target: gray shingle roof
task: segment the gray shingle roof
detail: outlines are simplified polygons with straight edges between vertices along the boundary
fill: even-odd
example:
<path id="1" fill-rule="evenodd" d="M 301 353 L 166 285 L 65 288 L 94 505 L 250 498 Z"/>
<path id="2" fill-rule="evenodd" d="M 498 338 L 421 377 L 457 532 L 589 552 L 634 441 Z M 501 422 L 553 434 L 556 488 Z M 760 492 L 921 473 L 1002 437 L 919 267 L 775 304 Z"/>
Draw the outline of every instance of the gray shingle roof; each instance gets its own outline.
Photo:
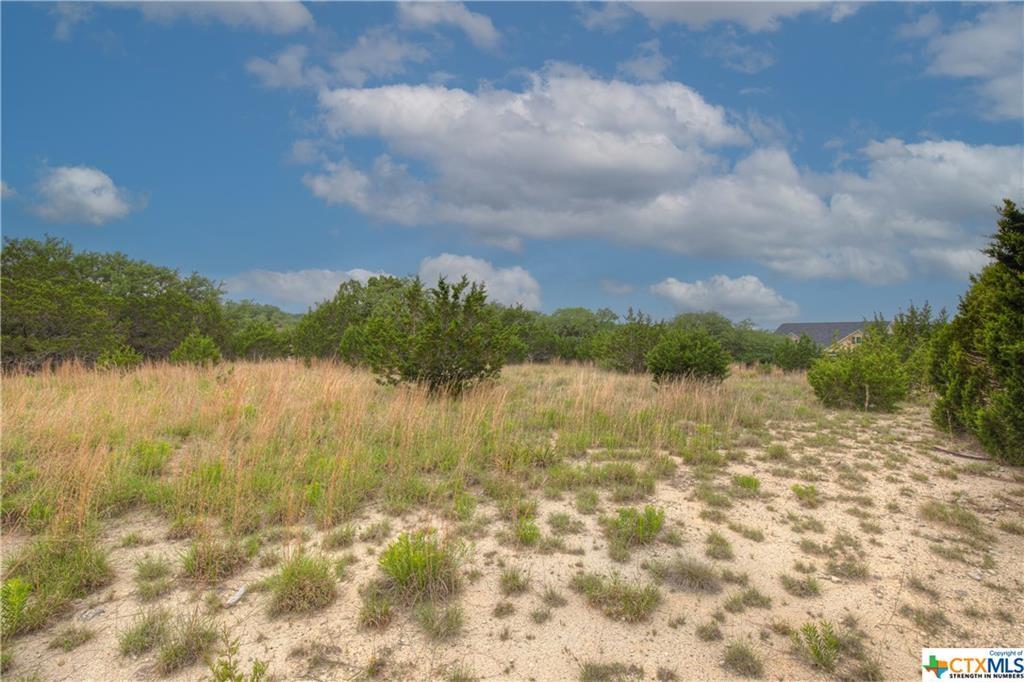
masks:
<path id="1" fill-rule="evenodd" d="M 788 335 L 792 334 L 798 337 L 805 334 L 820 346 L 827 347 L 837 340 L 866 327 L 870 322 L 862 321 L 858 322 L 832 322 L 810 323 L 783 323 L 776 329 L 775 334 Z"/>

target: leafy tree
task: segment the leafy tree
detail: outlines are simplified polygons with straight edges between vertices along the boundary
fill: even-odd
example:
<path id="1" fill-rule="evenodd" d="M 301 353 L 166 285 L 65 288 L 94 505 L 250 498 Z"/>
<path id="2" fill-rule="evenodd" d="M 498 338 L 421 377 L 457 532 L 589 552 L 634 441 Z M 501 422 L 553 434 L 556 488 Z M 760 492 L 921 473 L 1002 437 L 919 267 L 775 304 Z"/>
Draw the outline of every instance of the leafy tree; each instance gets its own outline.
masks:
<path id="1" fill-rule="evenodd" d="M 816 395 L 826 406 L 844 408 L 887 411 L 894 409 L 897 403 L 907 397 L 909 387 L 906 371 L 897 352 L 889 341 L 885 325 L 877 321 L 866 329 L 864 339 L 860 344 L 822 356 L 812 364 L 807 376 L 809 382 Z"/>
<path id="2" fill-rule="evenodd" d="M 143 356 L 137 351 L 130 346 L 126 345 L 121 346 L 103 351 L 98 357 L 96 361 L 96 367 L 109 370 L 116 369 L 128 369 L 136 367 L 141 364 L 144 360 Z"/>
<path id="3" fill-rule="evenodd" d="M 74 358 L 92 362 L 102 353 L 124 343 L 125 334 L 111 311 L 117 303 L 101 284 L 86 277 L 82 262 L 76 258 L 70 244 L 54 238 L 48 238 L 42 242 L 30 239 L 5 239 L 2 254 L 2 281 L 0 296 L 3 363 L 6 368 L 18 364 L 34 369 L 49 361 L 58 362 Z"/>
<path id="4" fill-rule="evenodd" d="M 894 316 L 891 328 L 890 342 L 899 356 L 906 369 L 910 390 L 917 392 L 927 389 L 929 385 L 929 365 L 931 341 L 933 336 L 947 324 L 945 309 L 941 311 L 938 316 L 933 317 L 930 305 L 926 301 L 923 306 L 917 309 L 912 302 L 906 311 L 900 311 Z"/>
<path id="5" fill-rule="evenodd" d="M 554 339 L 555 354 L 561 359 L 583 361 L 594 359 L 596 350 L 595 340 L 600 332 L 613 328 L 619 316 L 609 309 L 600 309 L 596 312 L 582 307 L 558 309 L 546 319 Z"/>
<path id="6" fill-rule="evenodd" d="M 630 308 L 623 323 L 599 333 L 595 340 L 595 355 L 598 362 L 603 366 L 620 372 L 639 373 L 646 371 L 646 356 L 660 339 L 663 332 L 663 325 L 654 322 L 650 316 Z"/>
<path id="7" fill-rule="evenodd" d="M 213 339 L 197 332 L 192 332 L 170 353 L 169 360 L 177 364 L 193 364 L 197 365 L 216 364 L 221 360 L 221 353 Z"/>
<path id="8" fill-rule="evenodd" d="M 351 325 L 359 325 L 366 321 L 378 306 L 385 305 L 400 295 L 407 282 L 400 278 L 384 276 L 371 278 L 365 285 L 357 281 L 349 281 L 342 283 L 334 297 L 317 305 L 301 318 L 292 334 L 292 343 L 295 354 L 307 358 L 313 357 L 338 359 L 343 335 Z"/>
<path id="9" fill-rule="evenodd" d="M 773 349 L 772 362 L 785 371 L 807 370 L 816 358 L 820 356 L 821 352 L 816 343 L 803 333 L 797 341 L 787 338 Z"/>
<path id="10" fill-rule="evenodd" d="M 498 376 L 504 363 L 512 336 L 509 328 L 503 327 L 493 307 L 487 305 L 485 288 L 464 278 L 452 285 L 442 277 L 434 288 L 426 289 L 418 279 L 406 284 L 400 296 L 376 308 L 358 332 L 358 339 L 352 341 L 351 346 L 361 348 L 363 357 L 382 383 L 415 382 L 426 386 L 432 394 L 445 393 L 456 395 L 478 382 Z"/>
<path id="11" fill-rule="evenodd" d="M 730 357 L 717 340 L 707 331 L 701 328 L 687 329 L 676 329 L 665 334 L 646 356 L 647 369 L 653 374 L 654 382 L 659 383 L 685 378 L 715 381 L 720 381 L 728 377 Z"/>
<path id="12" fill-rule="evenodd" d="M 933 419 L 940 427 L 972 432 L 992 455 L 1019 465 L 1024 463 L 1024 215 L 1014 202 L 1007 199 L 999 210 L 998 230 L 986 252 L 995 260 L 976 276 L 972 276 L 970 289 L 962 298 L 956 315 L 948 327 L 935 335 L 931 345 L 930 377 L 939 397 L 933 409 Z"/>

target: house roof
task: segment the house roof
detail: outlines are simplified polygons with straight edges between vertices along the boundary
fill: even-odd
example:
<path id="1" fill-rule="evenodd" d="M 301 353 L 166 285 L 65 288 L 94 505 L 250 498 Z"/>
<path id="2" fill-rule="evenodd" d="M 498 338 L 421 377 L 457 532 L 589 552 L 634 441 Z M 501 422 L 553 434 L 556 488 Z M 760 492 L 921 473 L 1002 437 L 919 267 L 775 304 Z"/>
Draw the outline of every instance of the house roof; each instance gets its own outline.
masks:
<path id="1" fill-rule="evenodd" d="M 800 336 L 805 334 L 820 346 L 825 347 L 865 327 L 872 322 L 866 321 L 858 322 L 830 322 L 808 323 L 783 323 L 776 329 L 775 334 Z"/>

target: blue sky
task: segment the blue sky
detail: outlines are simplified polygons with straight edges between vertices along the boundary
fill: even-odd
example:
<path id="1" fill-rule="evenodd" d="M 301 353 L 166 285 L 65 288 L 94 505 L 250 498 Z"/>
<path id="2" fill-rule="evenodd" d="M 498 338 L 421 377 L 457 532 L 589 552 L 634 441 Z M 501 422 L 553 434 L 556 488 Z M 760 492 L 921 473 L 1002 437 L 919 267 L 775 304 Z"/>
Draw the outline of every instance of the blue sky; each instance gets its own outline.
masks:
<path id="1" fill-rule="evenodd" d="M 857 319 L 925 300 L 951 309 L 985 259 L 977 250 L 994 228 L 994 204 L 1024 195 L 1022 4 L 629 3 L 466 3 L 462 4 L 200 3 L 121 5 L 2 3 L 2 227 L 5 237 L 62 236 L 81 249 L 112 250 L 224 281 L 227 293 L 302 310 L 343 281 L 376 273 L 469 276 L 486 282 L 494 298 L 548 311 L 573 305 L 641 308 L 658 316 L 708 308 L 771 327 L 783 321 Z"/>

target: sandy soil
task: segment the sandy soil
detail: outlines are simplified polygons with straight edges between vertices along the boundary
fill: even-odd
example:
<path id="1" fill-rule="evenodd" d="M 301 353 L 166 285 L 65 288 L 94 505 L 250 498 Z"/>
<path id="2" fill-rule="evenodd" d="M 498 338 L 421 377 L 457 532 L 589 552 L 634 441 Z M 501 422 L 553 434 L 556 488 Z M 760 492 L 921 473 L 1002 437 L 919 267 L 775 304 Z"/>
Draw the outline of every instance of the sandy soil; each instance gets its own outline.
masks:
<path id="1" fill-rule="evenodd" d="M 755 542 L 698 515 L 705 506 L 694 497 L 694 469 L 680 463 L 673 476 L 659 482 L 651 502 L 666 510 L 666 529 L 675 529 L 684 541 L 679 547 L 660 542 L 634 550 L 628 563 L 612 562 L 596 515 L 577 514 L 570 494 L 559 500 L 540 498 L 539 525 L 547 535 L 549 513 L 565 511 L 584 521 L 585 532 L 565 537 L 567 545 L 584 553 L 543 553 L 502 544 L 500 520 L 487 525 L 484 537 L 470 541 L 465 571 L 479 570 L 458 598 L 466 617 L 461 637 L 439 645 L 426 639 L 410 613 L 402 612 L 383 633 L 358 628 L 359 587 L 378 574 L 376 557 L 383 545 L 361 542 L 331 555 L 353 552 L 359 559 L 339 586 L 338 600 L 322 611 L 305 617 L 271 618 L 266 615 L 267 593 L 251 591 L 234 607 L 217 609 L 213 617 L 239 638 L 244 666 L 255 657 L 268 661 L 275 679 L 358 679 L 374 655 L 386 656 L 382 677 L 394 679 L 443 679 L 458 665 L 482 679 L 576 680 L 585 661 L 642 665 L 645 679 L 655 679 L 659 668 L 674 671 L 678 680 L 733 679 L 720 664 L 726 642 L 747 640 L 765 662 L 765 679 L 794 680 L 830 679 L 794 652 L 790 638 L 768 627 L 775 621 L 795 626 L 824 617 L 836 624 L 852 614 L 868 637 L 865 643 L 888 679 L 917 679 L 922 646 L 1024 646 L 1024 537 L 998 529 L 1000 521 L 1024 521 L 1024 476 L 1020 470 L 996 465 L 977 466 L 934 449 L 934 444 L 950 445 L 931 429 L 925 409 L 912 406 L 893 416 L 845 416 L 821 428 L 813 423 L 774 425 L 772 436 L 798 460 L 816 455 L 821 461 L 807 466 L 766 461 L 764 446 L 741 448 L 745 461 L 731 464 L 715 484 L 727 488 L 732 474 L 754 473 L 762 483 L 759 497 L 735 500 L 727 519 L 764 531 L 765 541 Z M 117 635 L 143 607 L 133 593 L 133 562 L 146 553 L 167 555 L 178 565 L 188 541 L 167 542 L 165 522 L 137 513 L 111 522 L 103 531 L 117 578 L 111 587 L 76 604 L 63 620 L 14 642 L 15 664 L 8 677 L 34 676 L 46 680 L 157 679 L 153 654 L 135 660 L 118 655 Z M 736 557 L 716 565 L 749 574 L 750 584 L 771 597 L 772 606 L 725 614 L 724 641 L 702 642 L 694 633 L 738 588 L 729 585 L 719 594 L 695 594 L 662 587 L 663 600 L 648 622 L 633 624 L 611 621 L 569 589 L 569 579 L 582 568 L 651 582 L 644 561 L 681 554 L 704 559 L 704 536 L 717 529 L 731 540 Z M 928 499 L 958 502 L 978 515 L 994 540 L 966 552 L 967 564 L 940 558 L 928 546 L 952 542 L 961 532 L 921 518 L 918 507 Z M 806 555 L 798 545 L 803 537 L 826 543 L 839 528 L 858 536 L 871 576 L 859 581 L 828 576 L 824 559 Z M 517 611 L 504 619 L 491 615 L 495 604 L 504 599 L 499 590 L 500 563 L 518 566 L 532 577 L 529 592 L 510 598 Z M 779 582 L 797 560 L 814 563 L 822 594 L 807 599 L 788 595 Z M 208 589 L 177 580 L 175 590 L 158 602 L 178 612 L 207 609 Z M 928 635 L 899 611 L 903 605 L 940 607 L 950 624 Z M 56 632 L 72 622 L 92 628 L 96 637 L 69 653 L 47 647 Z M 540 625 L 531 618 L 545 586 L 556 587 L 569 602 Z M 238 589 L 273 573 L 252 566 L 214 588 L 223 602 Z M 825 501 L 816 509 L 803 509 L 789 487 L 814 476 Z M 428 526 L 452 530 L 450 521 L 416 513 L 391 520 L 391 533 Z M 796 533 L 787 520 L 787 513 L 811 515 L 825 524 L 825 533 Z M 160 540 L 155 544 L 127 549 L 118 546 L 129 531 Z M 865 533 L 849 509 L 858 507 L 883 529 L 880 534 Z M 937 599 L 912 591 L 907 582 L 914 575 L 939 593 Z M 204 666 L 195 666 L 167 679 L 201 679 L 210 674 Z M 305 550 L 318 551 L 323 534 L 310 526 Z M 5 536 L 3 553 L 8 556 L 24 538 Z M 602 513 L 616 509 L 602 490 Z M 869 495 L 872 505 L 850 501 L 850 495 Z M 477 515 L 496 517 L 495 510 L 482 503 Z M 363 527 L 381 517 L 374 512 L 356 522 Z M 851 466 L 867 479 L 853 480 L 843 465 Z M 1000 609 L 1012 615 L 1014 624 L 996 617 Z M 296 548 L 285 543 L 280 550 L 284 555 Z"/>

